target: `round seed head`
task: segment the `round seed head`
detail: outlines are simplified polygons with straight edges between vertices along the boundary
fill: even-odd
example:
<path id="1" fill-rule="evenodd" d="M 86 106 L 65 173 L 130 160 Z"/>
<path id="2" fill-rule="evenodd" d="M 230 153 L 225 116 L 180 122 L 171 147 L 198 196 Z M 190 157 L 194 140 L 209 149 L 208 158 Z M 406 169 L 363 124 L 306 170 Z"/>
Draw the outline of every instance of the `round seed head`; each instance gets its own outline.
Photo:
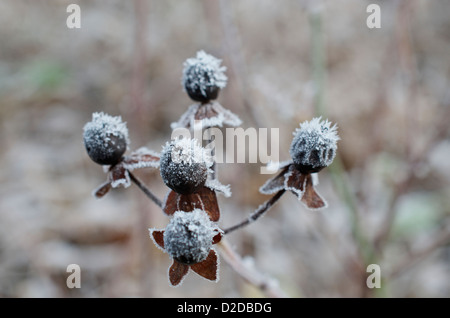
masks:
<path id="1" fill-rule="evenodd" d="M 182 85 L 192 100 L 204 103 L 216 99 L 221 88 L 225 88 L 227 81 L 227 77 L 224 73 L 227 67 L 220 66 L 221 60 L 216 58 L 213 56 L 206 53 L 203 50 L 198 52 L 195 58 L 190 58 L 185 61 L 183 65 L 184 65 L 182 80 Z"/>
<path id="2" fill-rule="evenodd" d="M 213 222 L 209 218 L 205 211 L 199 209 L 195 209 L 191 212 L 177 211 L 174 214 L 166 228 L 163 235 L 165 249 L 169 255 L 179 262 L 184 264 L 191 265 L 203 261 L 208 255 L 211 249 L 213 238 L 217 233 L 217 228 Z"/>
<path id="3" fill-rule="evenodd" d="M 102 165 L 113 165 L 119 162 L 127 149 L 129 143 L 128 134 L 128 130 L 125 123 L 122 120 L 120 116 L 115 117 L 102 113 L 104 112 L 98 113 L 97 112 L 92 114 L 92 121 L 86 123 L 83 129 L 83 137 L 86 150 L 90 158 L 95 162 Z"/>
<path id="4" fill-rule="evenodd" d="M 195 192 L 205 185 L 210 168 L 213 163 L 212 157 L 208 151 L 199 145 L 196 139 L 184 138 L 173 140 L 165 145 L 161 154 L 160 165 L 160 171 L 162 179 L 167 186 L 176 192 L 182 194 L 190 194 Z"/>
<path id="5" fill-rule="evenodd" d="M 303 123 L 295 130 L 290 149 L 290 154 L 297 169 L 303 173 L 312 173 L 320 171 L 325 167 L 331 164 L 335 157 L 337 148 L 337 142 L 339 138 L 336 125 L 331 126 L 331 123 L 327 120 L 322 122 L 320 117 Z"/>

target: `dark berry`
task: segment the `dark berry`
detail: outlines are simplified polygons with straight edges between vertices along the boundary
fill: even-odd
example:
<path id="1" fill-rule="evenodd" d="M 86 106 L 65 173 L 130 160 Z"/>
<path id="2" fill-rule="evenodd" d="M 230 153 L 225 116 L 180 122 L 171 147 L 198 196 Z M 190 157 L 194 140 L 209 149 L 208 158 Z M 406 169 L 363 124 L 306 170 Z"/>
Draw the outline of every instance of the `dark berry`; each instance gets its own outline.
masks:
<path id="1" fill-rule="evenodd" d="M 95 162 L 101 165 L 113 165 L 119 163 L 128 147 L 128 131 L 125 123 L 122 122 L 121 117 L 115 117 L 102 113 L 94 113 L 92 116 L 92 121 L 87 123 L 84 127 L 83 139 L 86 150 L 90 158 Z"/>
<path id="2" fill-rule="evenodd" d="M 208 255 L 211 249 L 213 242 L 213 238 L 217 233 L 217 227 L 209 218 L 206 212 L 200 209 L 196 209 L 190 212 L 179 211 L 175 212 L 164 232 L 164 243 L 165 249 L 169 255 L 179 262 L 187 265 L 191 265 L 203 261 Z"/>
<path id="3" fill-rule="evenodd" d="M 185 138 L 172 141 L 165 146 L 161 154 L 160 165 L 160 173 L 165 184 L 174 191 L 181 194 L 190 194 L 195 192 L 205 185 L 209 170 L 213 162 L 211 157 L 205 149 L 201 147 L 195 139 L 190 139 Z"/>
<path id="4" fill-rule="evenodd" d="M 336 130 L 336 125 L 330 127 L 331 123 L 327 121 L 321 123 L 321 118 L 314 118 L 309 122 L 305 122 L 301 124 L 299 129 L 294 132 L 294 137 L 291 144 L 290 150 L 290 154 L 293 160 L 295 167 L 301 172 L 305 174 L 318 172 L 324 168 L 331 164 L 336 154 L 338 136 Z"/>
<path id="5" fill-rule="evenodd" d="M 225 87 L 227 82 L 227 77 L 224 73 L 226 67 L 220 65 L 222 61 L 208 54 L 203 51 L 199 51 L 195 58 L 190 58 L 185 61 L 183 71 L 182 84 L 191 99 L 205 104 L 211 100 L 217 99 L 220 89 Z"/>

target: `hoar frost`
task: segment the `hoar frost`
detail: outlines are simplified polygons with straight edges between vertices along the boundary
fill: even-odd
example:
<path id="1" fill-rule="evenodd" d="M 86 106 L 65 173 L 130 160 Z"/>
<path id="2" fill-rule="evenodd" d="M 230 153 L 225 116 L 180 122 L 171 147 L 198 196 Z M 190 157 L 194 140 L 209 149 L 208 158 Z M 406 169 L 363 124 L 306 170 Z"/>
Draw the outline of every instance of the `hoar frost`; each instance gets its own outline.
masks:
<path id="1" fill-rule="evenodd" d="M 192 128 L 197 129 L 213 127 L 220 127 L 227 125 L 236 127 L 242 124 L 242 122 L 239 117 L 215 101 L 208 103 L 191 105 L 178 121 L 171 123 L 171 129 L 184 128 Z"/>
<path id="2" fill-rule="evenodd" d="M 164 232 L 164 246 L 167 253 L 176 260 L 181 263 L 189 265 L 203 261 L 208 255 L 212 246 L 213 238 L 217 233 L 217 227 L 209 218 L 205 211 L 199 209 L 195 209 L 191 212 L 187 212 L 179 211 L 175 212 Z"/>
<path id="3" fill-rule="evenodd" d="M 120 116 L 111 116 L 102 112 L 97 112 L 92 114 L 92 121 L 86 123 L 83 129 L 83 135 L 85 147 L 90 158 L 98 164 L 107 165 L 112 165 L 117 163 L 128 148 L 129 143 L 128 130 L 126 125 Z"/>
<path id="4" fill-rule="evenodd" d="M 290 149 L 290 154 L 297 169 L 304 173 L 310 173 L 317 172 L 331 164 L 335 157 L 337 148 L 337 142 L 340 138 L 337 134 L 337 126 L 335 125 L 331 126 L 331 123 L 327 120 L 321 122 L 321 117 L 318 117 L 300 124 L 300 128 L 296 129 Z"/>
<path id="5" fill-rule="evenodd" d="M 197 139 L 183 138 L 173 140 L 167 143 L 161 152 L 160 167 L 160 173 L 165 184 L 174 191 L 181 194 L 188 194 L 193 193 L 205 185 L 209 172 L 211 172 L 210 168 L 213 164 L 213 159 L 209 151 L 199 145 Z"/>
<path id="6" fill-rule="evenodd" d="M 226 67 L 221 65 L 222 60 L 218 59 L 211 55 L 206 53 L 202 50 L 197 52 L 196 57 L 187 59 L 182 66 L 184 66 L 182 78 L 182 84 L 185 89 L 191 98 L 196 101 L 205 102 L 217 98 L 219 90 L 225 87 L 227 83 L 227 76 L 225 75 Z"/>

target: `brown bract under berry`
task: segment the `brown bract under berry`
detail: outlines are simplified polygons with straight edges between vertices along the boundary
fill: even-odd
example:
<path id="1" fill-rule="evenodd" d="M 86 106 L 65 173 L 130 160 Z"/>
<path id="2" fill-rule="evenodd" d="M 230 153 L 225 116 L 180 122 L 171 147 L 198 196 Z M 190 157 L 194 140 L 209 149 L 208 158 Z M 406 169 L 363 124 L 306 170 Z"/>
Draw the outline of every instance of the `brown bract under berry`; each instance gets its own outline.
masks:
<path id="1" fill-rule="evenodd" d="M 226 125 L 235 127 L 241 125 L 242 122 L 237 115 L 236 115 L 229 110 L 224 108 L 222 105 L 215 101 L 211 101 L 207 103 L 199 103 L 191 105 L 185 113 L 180 117 L 179 121 L 171 124 L 171 129 L 184 128 L 193 129 L 201 125 L 202 128 L 219 127 Z"/>
<path id="2" fill-rule="evenodd" d="M 260 192 L 264 194 L 272 194 L 282 190 L 288 190 L 295 194 L 302 203 L 309 209 L 316 210 L 327 207 L 327 203 L 319 194 L 316 190 L 313 180 L 313 176 L 310 174 L 305 174 L 300 171 L 292 161 L 281 166 L 281 172 L 276 176 L 268 181 L 260 188 Z"/>
<path id="3" fill-rule="evenodd" d="M 144 147 L 143 147 L 133 152 L 128 156 L 124 156 L 118 163 L 107 168 L 107 181 L 93 191 L 93 195 L 97 198 L 101 198 L 109 192 L 111 188 L 116 188 L 120 186 L 129 187 L 131 183 L 130 178 L 129 171 L 142 168 L 155 168 L 159 167 L 160 159 L 159 154 L 156 153 Z"/>
<path id="4" fill-rule="evenodd" d="M 220 217 L 220 212 L 216 194 L 214 190 L 209 188 L 205 186 L 198 191 L 194 193 L 188 194 L 180 194 L 172 190 L 169 191 L 167 195 L 163 204 L 163 211 L 168 215 L 173 215 L 176 211 L 180 211 L 180 210 L 188 212 L 192 211 L 195 209 L 201 209 L 205 211 L 209 216 L 211 221 L 217 222 Z"/>

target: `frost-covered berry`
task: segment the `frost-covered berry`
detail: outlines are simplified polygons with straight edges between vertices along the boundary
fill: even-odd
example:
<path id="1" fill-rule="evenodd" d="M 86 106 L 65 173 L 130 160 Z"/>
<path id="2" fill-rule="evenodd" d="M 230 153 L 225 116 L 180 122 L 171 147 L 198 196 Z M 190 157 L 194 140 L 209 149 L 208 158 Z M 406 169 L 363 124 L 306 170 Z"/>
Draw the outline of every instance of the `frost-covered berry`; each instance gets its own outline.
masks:
<path id="1" fill-rule="evenodd" d="M 213 238 L 217 233 L 218 228 L 209 218 L 205 211 L 199 209 L 195 209 L 191 212 L 179 211 L 175 212 L 164 232 L 164 247 L 168 254 L 179 262 L 188 265 L 194 264 L 202 261 L 206 259 L 211 249 L 213 242 Z"/>
<path id="2" fill-rule="evenodd" d="M 220 65 L 222 60 L 220 60 L 202 50 L 197 52 L 196 57 L 187 59 L 184 63 L 184 66 L 182 80 L 182 84 L 191 99 L 204 103 L 206 103 L 217 98 L 220 89 L 225 87 L 227 83 L 227 76 L 223 73 L 226 71 L 226 67 Z"/>
<path id="3" fill-rule="evenodd" d="M 195 192 L 205 185 L 210 168 L 213 163 L 213 159 L 211 155 L 205 148 L 201 147 L 196 139 L 183 138 L 173 140 L 167 143 L 161 152 L 160 165 L 160 171 L 162 179 L 167 186 L 176 192 L 182 194 L 190 194 Z"/>
<path id="4" fill-rule="evenodd" d="M 331 164 L 336 154 L 338 137 L 336 125 L 331 126 L 331 124 L 328 120 L 324 121 L 321 121 L 321 117 L 317 118 L 313 118 L 310 122 L 306 121 L 299 126 L 294 133 L 294 137 L 290 149 L 290 154 L 297 169 L 303 173 L 313 173 L 318 171 Z"/>
<path id="5" fill-rule="evenodd" d="M 97 112 L 92 114 L 92 121 L 86 123 L 83 129 L 83 137 L 86 150 L 90 158 L 95 162 L 102 165 L 113 165 L 118 163 L 127 149 L 129 143 L 127 126 L 122 120 L 120 116 L 113 117 L 107 114 Z"/>

